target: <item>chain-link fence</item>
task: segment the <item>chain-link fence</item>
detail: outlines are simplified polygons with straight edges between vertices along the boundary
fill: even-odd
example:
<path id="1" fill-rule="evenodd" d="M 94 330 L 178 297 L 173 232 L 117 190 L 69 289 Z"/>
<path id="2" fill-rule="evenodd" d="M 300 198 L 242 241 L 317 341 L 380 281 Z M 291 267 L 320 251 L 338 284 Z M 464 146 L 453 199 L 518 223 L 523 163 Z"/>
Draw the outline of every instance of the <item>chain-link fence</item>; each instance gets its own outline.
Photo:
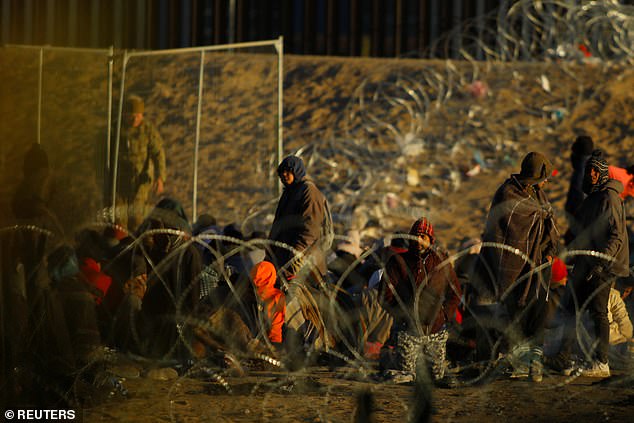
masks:
<path id="1" fill-rule="evenodd" d="M 201 213 L 222 216 L 223 220 L 244 220 L 252 207 L 266 202 L 275 196 L 277 186 L 273 170 L 278 161 L 281 148 L 281 40 L 237 45 L 166 51 L 124 53 L 122 83 L 119 112 L 121 117 L 113 150 L 117 156 L 114 167 L 116 184 L 113 199 L 118 215 L 124 214 L 125 203 L 142 188 L 139 180 L 126 174 L 127 145 L 130 128 L 125 121 L 127 100 L 133 95 L 141 97 L 145 104 L 144 120 L 154 126 L 161 139 L 162 149 L 166 158 L 165 194 L 182 202 L 188 216 L 193 220 Z M 154 173 L 143 179 L 154 185 L 144 200 L 137 200 L 137 206 L 143 208 L 140 214 L 145 215 L 156 199 L 156 180 L 161 176 L 158 171 L 161 152 L 155 152 L 153 156 L 142 156 L 135 173 L 151 171 L 145 162 L 153 162 Z M 128 200 L 123 197 L 124 192 L 128 193 Z M 229 198 L 221 202 L 220 198 Z"/>
<path id="2" fill-rule="evenodd" d="M 3 123 L 0 127 L 1 144 L 0 149 L 1 206 L 3 219 L 10 221 L 12 199 L 21 181 L 34 178 L 33 169 L 36 163 L 25 163 L 25 154 L 32 144 L 38 143 L 48 156 L 49 176 L 40 186 L 52 212 L 57 215 L 64 230 L 68 232 L 80 225 L 94 221 L 95 214 L 106 205 L 107 161 L 110 116 L 109 112 L 112 75 L 112 50 L 87 50 L 40 47 L 2 47 L 0 64 L 4 76 L 0 84 L 2 91 L 0 106 Z"/>

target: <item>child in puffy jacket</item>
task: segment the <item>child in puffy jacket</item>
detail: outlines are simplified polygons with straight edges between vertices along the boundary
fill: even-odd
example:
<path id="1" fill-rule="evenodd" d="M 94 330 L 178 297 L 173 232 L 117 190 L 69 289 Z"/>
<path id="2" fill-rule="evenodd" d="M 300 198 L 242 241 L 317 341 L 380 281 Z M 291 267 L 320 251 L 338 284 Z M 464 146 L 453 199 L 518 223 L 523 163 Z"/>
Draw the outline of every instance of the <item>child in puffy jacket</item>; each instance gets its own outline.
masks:
<path id="1" fill-rule="evenodd" d="M 276 277 L 277 277 L 274 265 L 270 262 L 266 261 L 262 261 L 254 266 L 250 272 L 250 276 L 256 291 L 258 297 L 263 307 L 266 319 L 268 320 L 269 325 L 268 337 L 271 342 L 278 344 L 282 342 L 282 328 L 285 320 L 286 304 L 285 296 L 283 292 L 275 287 Z"/>

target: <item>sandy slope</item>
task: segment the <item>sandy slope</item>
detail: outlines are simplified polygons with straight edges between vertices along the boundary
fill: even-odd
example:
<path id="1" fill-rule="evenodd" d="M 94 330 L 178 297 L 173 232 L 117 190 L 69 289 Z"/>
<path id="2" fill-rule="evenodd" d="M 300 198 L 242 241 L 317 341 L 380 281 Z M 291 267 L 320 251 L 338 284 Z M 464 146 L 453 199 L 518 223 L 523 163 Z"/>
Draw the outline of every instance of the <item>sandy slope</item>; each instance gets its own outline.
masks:
<path id="1" fill-rule="evenodd" d="M 531 149 L 546 152 L 560 172 L 549 187 L 550 197 L 563 224 L 563 202 L 569 174 L 568 147 L 577 132 L 587 131 L 606 149 L 612 162 L 625 165 L 634 139 L 631 125 L 633 72 L 625 66 L 564 63 L 480 63 L 409 60 L 302 57 L 286 56 L 284 64 L 284 153 L 301 152 L 312 175 L 330 200 L 340 234 L 351 228 L 361 229 L 367 241 L 387 231 L 402 230 L 423 213 L 433 220 L 441 241 L 453 248 L 462 237 L 479 235 L 488 205 L 495 188 L 512 172 L 517 172 L 522 156 Z M 168 160 L 167 193 L 182 201 L 191 216 L 195 158 L 198 162 L 197 212 L 214 214 L 222 225 L 237 221 L 245 224 L 245 231 L 269 228 L 276 197 L 275 112 L 276 63 L 272 55 L 209 56 L 205 73 L 198 156 L 194 157 L 199 64 L 197 56 L 159 57 L 131 63 L 126 78 L 126 91 L 139 93 L 147 99 L 147 118 L 157 124 L 164 139 Z M 104 72 L 94 58 L 52 57 L 43 84 L 42 144 L 49 152 L 56 182 L 51 204 L 68 229 L 97 221 L 99 210 L 110 202 L 104 194 L 111 180 L 105 159 L 109 148 L 103 143 L 107 134 Z M 35 62 L 27 53 L 15 54 L 0 67 L 5 95 L 0 103 L 3 118 L 0 216 L 9 217 L 8 202 L 20 176 L 21 155 L 35 138 L 37 101 L 32 79 Z M 488 94 L 475 99 L 467 88 L 476 79 L 488 85 Z M 480 161 L 483 171 L 471 178 L 464 175 Z M 394 193 L 399 200 L 389 208 L 385 205 L 386 194 Z M 11 89 L 21 83 L 21 90 Z"/>

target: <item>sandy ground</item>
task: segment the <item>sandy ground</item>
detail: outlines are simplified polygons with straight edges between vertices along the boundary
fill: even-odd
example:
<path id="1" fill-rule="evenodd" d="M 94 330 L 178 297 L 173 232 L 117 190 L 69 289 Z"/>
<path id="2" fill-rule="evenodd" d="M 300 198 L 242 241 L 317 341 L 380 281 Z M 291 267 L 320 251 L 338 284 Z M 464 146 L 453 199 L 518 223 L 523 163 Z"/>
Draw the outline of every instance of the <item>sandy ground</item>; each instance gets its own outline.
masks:
<path id="1" fill-rule="evenodd" d="M 272 371 L 254 371 L 243 377 L 227 377 L 225 381 L 231 392 L 219 383 L 200 379 L 184 378 L 172 381 L 156 381 L 144 378 L 126 380 L 125 385 L 130 393 L 127 399 L 113 398 L 95 407 L 83 410 L 84 421 L 168 421 L 187 422 L 202 421 L 235 422 L 298 421 L 331 422 L 370 421 L 381 422 L 408 421 L 424 401 L 416 393 L 416 388 L 412 383 L 397 385 L 361 380 L 359 371 L 351 368 L 340 368 L 334 371 L 325 367 L 314 367 L 289 377 L 287 373 Z M 631 421 L 634 393 L 631 381 L 628 388 L 582 377 L 570 381 L 562 376 L 547 376 L 540 385 L 527 380 L 502 378 L 488 384 L 447 389 L 437 388 L 431 391 L 431 421 L 471 422 L 478 421 L 504 422 L 521 420 L 551 422 L 568 422 Z M 362 414 L 359 398 L 369 392 L 372 396 L 369 414 Z"/>

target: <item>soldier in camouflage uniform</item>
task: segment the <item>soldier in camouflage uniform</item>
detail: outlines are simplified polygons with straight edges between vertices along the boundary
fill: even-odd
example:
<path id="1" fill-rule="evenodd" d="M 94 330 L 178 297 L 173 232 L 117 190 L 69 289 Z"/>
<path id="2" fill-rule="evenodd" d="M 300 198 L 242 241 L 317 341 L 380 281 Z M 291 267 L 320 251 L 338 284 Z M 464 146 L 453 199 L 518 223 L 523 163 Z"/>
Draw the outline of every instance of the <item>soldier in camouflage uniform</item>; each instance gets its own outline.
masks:
<path id="1" fill-rule="evenodd" d="M 163 191 L 163 186 L 166 176 L 165 154 L 161 137 L 156 128 L 149 122 L 144 119 L 144 101 L 136 95 L 131 95 L 127 100 L 124 112 L 124 119 L 125 127 L 121 134 L 119 149 L 119 175 L 117 187 L 117 222 L 122 226 L 133 230 L 139 225 L 146 213 L 148 199 L 153 191 L 159 196 Z"/>

